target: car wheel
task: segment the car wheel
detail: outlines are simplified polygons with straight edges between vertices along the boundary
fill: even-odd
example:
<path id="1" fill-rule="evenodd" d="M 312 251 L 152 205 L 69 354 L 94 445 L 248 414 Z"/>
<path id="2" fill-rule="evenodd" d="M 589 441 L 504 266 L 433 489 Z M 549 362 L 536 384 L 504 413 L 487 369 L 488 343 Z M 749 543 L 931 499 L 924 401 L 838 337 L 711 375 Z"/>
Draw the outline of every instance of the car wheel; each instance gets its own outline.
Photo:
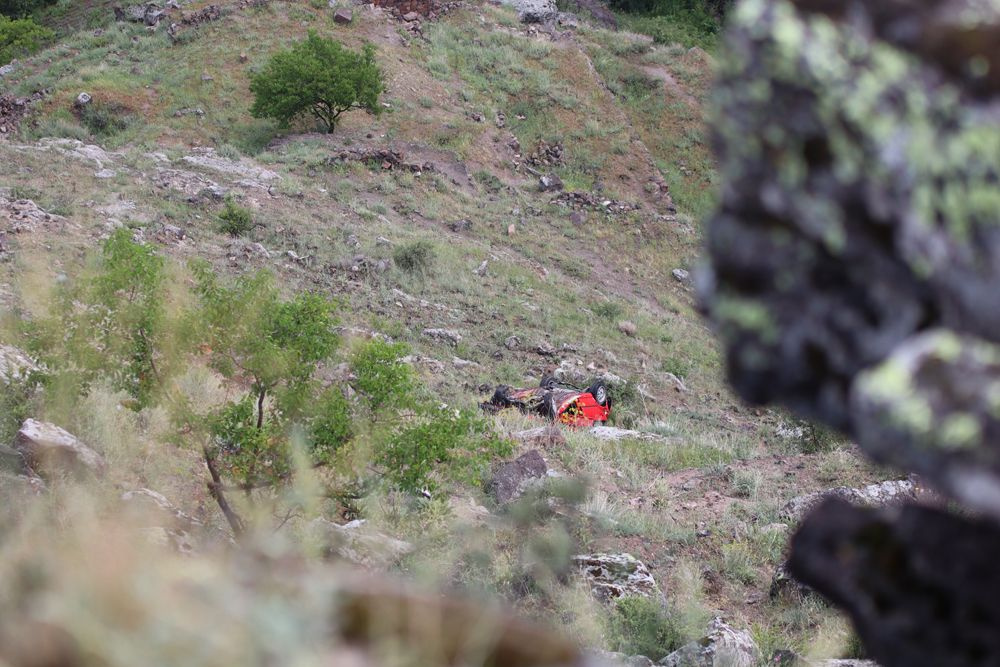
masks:
<path id="1" fill-rule="evenodd" d="M 607 387 L 604 382 L 598 381 L 593 384 L 588 390 L 588 391 L 599 405 L 604 406 L 608 404 L 609 399 Z"/>

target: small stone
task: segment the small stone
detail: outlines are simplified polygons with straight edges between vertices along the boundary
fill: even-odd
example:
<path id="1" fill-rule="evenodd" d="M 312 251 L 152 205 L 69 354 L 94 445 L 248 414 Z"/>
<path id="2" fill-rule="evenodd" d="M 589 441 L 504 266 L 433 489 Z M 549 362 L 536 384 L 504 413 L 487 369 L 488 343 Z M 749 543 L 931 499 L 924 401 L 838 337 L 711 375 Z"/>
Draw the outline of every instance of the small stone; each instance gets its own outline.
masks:
<path id="1" fill-rule="evenodd" d="M 240 53 L 239 57 L 239 61 L 240 63 L 244 63 L 248 62 L 249 58 L 247 54 L 244 52 L 245 53 Z"/>
<path id="2" fill-rule="evenodd" d="M 488 267 L 488 260 L 483 260 L 477 269 L 474 269 L 473 272 L 474 274 L 482 277 L 486 275 Z"/>
<path id="3" fill-rule="evenodd" d="M 74 105 L 77 108 L 81 108 L 85 107 L 91 103 L 92 97 L 89 93 L 81 92 L 76 98 Z"/>
<path id="4" fill-rule="evenodd" d="M 214 80 L 214 77 L 207 73 L 203 73 L 201 77 L 201 81 L 204 82 L 210 82 Z"/>
<path id="5" fill-rule="evenodd" d="M 690 275 L 688 271 L 680 268 L 677 268 L 672 271 L 672 275 L 677 282 L 687 283 L 690 279 Z"/>
<path id="6" fill-rule="evenodd" d="M 516 228 L 515 224 L 512 223 L 508 225 L 507 232 L 508 236 L 514 236 L 516 233 Z"/>
<path id="7" fill-rule="evenodd" d="M 403 20 L 407 22 L 413 22 L 418 20 L 420 16 L 417 12 L 413 11 L 408 12 L 402 16 Z"/>
<path id="8" fill-rule="evenodd" d="M 99 179 L 110 179 L 116 177 L 116 171 L 109 169 L 103 169 L 95 173 L 95 177 Z"/>
<path id="9" fill-rule="evenodd" d="M 351 9 L 341 8 L 336 10 L 333 19 L 336 24 L 346 25 L 351 23 L 353 19 L 353 13 Z"/>

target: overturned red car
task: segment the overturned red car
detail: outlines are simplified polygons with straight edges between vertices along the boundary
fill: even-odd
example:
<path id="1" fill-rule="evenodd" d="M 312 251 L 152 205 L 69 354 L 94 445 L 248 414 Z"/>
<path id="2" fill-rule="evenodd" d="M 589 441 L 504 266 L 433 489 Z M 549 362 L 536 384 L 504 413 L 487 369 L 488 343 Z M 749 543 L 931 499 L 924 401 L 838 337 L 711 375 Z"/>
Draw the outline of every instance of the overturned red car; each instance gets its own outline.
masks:
<path id="1" fill-rule="evenodd" d="M 495 413 L 505 409 L 516 408 L 527 414 L 537 414 L 568 425 L 580 427 L 588 427 L 600 422 L 606 422 L 610 416 L 611 402 L 607 387 L 603 381 L 597 381 L 584 390 L 549 379 L 536 388 L 517 389 L 506 385 L 498 386 L 489 401 L 481 403 L 479 407 L 488 412 Z"/>

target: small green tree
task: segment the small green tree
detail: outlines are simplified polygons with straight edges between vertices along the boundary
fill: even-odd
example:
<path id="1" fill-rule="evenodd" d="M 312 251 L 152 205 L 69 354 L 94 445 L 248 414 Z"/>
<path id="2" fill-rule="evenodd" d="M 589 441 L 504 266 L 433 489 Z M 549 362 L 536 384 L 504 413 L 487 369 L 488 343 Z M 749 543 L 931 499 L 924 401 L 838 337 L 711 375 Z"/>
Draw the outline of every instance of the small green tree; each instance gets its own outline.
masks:
<path id="1" fill-rule="evenodd" d="M 47 42 L 54 38 L 54 32 L 47 28 L 36 23 L 31 18 L 17 19 L 11 19 L 0 13 L 0 66 L 13 60 L 36 52 Z"/>
<path id="2" fill-rule="evenodd" d="M 274 54 L 262 71 L 252 77 L 250 87 L 255 99 L 250 111 L 254 117 L 276 119 L 284 128 L 300 114 L 309 113 L 323 124 L 327 132 L 333 132 L 341 114 L 352 109 L 362 109 L 376 115 L 382 112 L 377 100 L 384 89 L 382 73 L 375 61 L 375 48 L 367 43 L 360 53 L 350 50 L 333 40 L 323 38 L 311 31 L 307 38 L 288 49 Z"/>

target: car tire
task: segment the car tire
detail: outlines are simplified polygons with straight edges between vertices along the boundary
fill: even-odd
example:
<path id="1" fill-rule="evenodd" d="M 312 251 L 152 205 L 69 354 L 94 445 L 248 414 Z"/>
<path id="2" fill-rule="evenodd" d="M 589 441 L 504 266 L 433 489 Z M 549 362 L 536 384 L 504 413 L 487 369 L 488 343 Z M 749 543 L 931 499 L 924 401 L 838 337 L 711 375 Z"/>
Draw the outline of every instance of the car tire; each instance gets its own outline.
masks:
<path id="1" fill-rule="evenodd" d="M 597 381 L 590 386 L 587 391 L 592 395 L 597 403 L 602 406 L 605 406 L 609 404 L 610 400 L 608 393 L 607 385 L 602 381 Z"/>

